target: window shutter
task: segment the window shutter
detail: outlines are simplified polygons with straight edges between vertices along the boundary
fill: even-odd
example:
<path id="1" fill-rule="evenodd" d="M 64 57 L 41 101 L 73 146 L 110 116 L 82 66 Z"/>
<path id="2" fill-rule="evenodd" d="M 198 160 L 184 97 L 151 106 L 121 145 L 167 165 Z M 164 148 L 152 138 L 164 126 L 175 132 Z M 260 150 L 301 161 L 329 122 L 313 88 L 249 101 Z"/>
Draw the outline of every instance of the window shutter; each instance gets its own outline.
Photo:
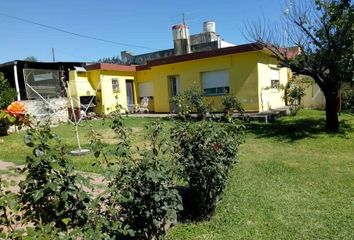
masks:
<path id="1" fill-rule="evenodd" d="M 220 71 L 204 72 L 202 74 L 203 89 L 210 88 L 229 87 L 229 75 L 228 71 L 224 70 L 223 71 Z"/>
<path id="2" fill-rule="evenodd" d="M 138 89 L 139 87 L 139 97 L 148 97 L 153 96 L 153 84 L 151 83 L 140 83 Z"/>

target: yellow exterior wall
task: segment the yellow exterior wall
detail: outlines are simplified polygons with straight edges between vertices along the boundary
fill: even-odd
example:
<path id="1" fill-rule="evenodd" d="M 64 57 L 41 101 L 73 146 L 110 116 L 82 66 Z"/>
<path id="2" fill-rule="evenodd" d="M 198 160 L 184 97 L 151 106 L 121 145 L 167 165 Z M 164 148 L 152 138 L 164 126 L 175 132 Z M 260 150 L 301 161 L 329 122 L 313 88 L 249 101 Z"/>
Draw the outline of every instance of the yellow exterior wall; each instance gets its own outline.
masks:
<path id="1" fill-rule="evenodd" d="M 79 107 L 80 97 L 81 96 L 93 96 L 95 95 L 95 91 L 87 80 L 87 73 L 79 73 L 76 71 L 73 70 L 69 71 L 69 83 L 68 85 L 70 94 L 73 100 L 73 104 L 75 108 Z"/>
<path id="2" fill-rule="evenodd" d="M 201 59 L 157 66 L 154 66 L 150 69 L 137 72 L 137 83 L 153 82 L 154 102 L 154 108 L 156 112 L 170 112 L 170 97 L 169 76 L 173 76 L 178 75 L 180 80 L 180 91 L 186 90 L 194 84 L 198 86 L 202 86 L 201 79 L 201 73 L 210 71 L 227 70 L 229 73 L 229 79 L 230 93 L 236 95 L 242 102 L 246 110 L 251 111 L 259 111 L 258 90 L 257 52 L 248 52 L 250 53 L 235 54 Z M 213 102 L 216 111 L 222 111 L 221 96 L 214 96 L 212 97 L 205 97 L 207 102 Z"/>
<path id="3" fill-rule="evenodd" d="M 271 68 L 277 68 L 279 69 L 279 84 L 285 86 L 288 81 L 289 75 L 290 73 L 288 68 L 280 68 L 278 67 L 275 59 L 267 54 L 259 53 L 258 56 L 258 69 L 259 83 L 258 87 L 259 95 L 259 107 L 260 105 L 259 111 L 266 111 L 272 109 L 278 108 L 285 107 L 285 102 L 283 98 L 284 94 L 284 91 L 280 89 L 270 89 L 271 83 L 271 76 L 270 74 Z"/>
<path id="4" fill-rule="evenodd" d="M 119 104 L 126 110 L 128 109 L 127 103 L 126 88 L 126 80 L 134 80 L 135 73 L 129 72 L 112 71 L 96 70 L 91 70 L 87 72 L 87 77 L 85 77 L 90 83 L 94 90 L 96 90 L 96 101 L 97 105 L 95 111 L 99 114 L 108 114 L 116 109 L 116 105 Z M 76 98 L 78 86 L 77 85 L 78 80 L 81 77 L 72 74 L 70 84 L 72 91 L 71 95 Z M 112 82 L 113 77 L 114 78 L 118 79 L 119 89 L 118 93 L 113 93 Z M 135 85 L 134 88 L 134 102 L 137 102 L 136 98 Z"/>
<path id="5" fill-rule="evenodd" d="M 125 110 L 128 110 L 127 101 L 126 84 L 126 80 L 134 80 L 134 74 L 132 73 L 112 71 L 101 71 L 101 76 L 102 80 L 101 84 L 102 94 L 102 103 L 103 107 L 102 107 L 104 115 L 105 114 L 107 114 L 116 109 L 116 105 L 118 104 L 122 106 Z M 112 87 L 112 79 L 117 77 L 119 85 L 119 89 L 118 93 L 114 93 Z"/>

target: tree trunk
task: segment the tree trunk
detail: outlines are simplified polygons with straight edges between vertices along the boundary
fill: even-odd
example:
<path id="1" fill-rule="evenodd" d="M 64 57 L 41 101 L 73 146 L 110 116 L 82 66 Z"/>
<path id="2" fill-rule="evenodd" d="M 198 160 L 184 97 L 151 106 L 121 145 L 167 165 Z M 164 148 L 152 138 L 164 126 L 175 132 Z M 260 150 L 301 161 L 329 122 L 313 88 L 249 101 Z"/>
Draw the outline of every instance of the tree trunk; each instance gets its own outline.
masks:
<path id="1" fill-rule="evenodd" d="M 339 130 L 338 110 L 339 102 L 338 91 L 330 91 L 326 93 L 325 92 L 326 102 L 326 129 L 329 131 L 334 132 L 338 132 Z"/>

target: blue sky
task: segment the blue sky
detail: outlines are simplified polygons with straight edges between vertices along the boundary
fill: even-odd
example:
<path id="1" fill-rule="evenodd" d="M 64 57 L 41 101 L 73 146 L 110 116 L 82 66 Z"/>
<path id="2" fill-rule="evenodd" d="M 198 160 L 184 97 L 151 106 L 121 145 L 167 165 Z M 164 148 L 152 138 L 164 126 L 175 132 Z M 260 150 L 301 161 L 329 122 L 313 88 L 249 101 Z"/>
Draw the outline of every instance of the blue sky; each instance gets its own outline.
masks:
<path id="1" fill-rule="evenodd" d="M 184 13 L 192 35 L 202 31 L 202 23 L 207 20 L 216 21 L 216 30 L 225 40 L 238 44 L 247 42 L 244 36 L 246 23 L 256 21 L 264 16 L 271 21 L 278 21 L 284 12 L 285 0 L 248 0 L 244 1 L 230 0 L 129 0 L 122 1 L 118 0 L 90 0 L 84 1 L 62 0 L 58 1 L 38 0 L 29 1 L 19 0 L 12 0 L 8 1 L 2 0 L 0 4 L 0 12 L 73 32 L 118 42 L 143 46 L 155 49 L 167 49 L 173 46 L 171 26 L 182 21 L 182 13 Z M 35 56 L 41 61 L 52 61 L 51 48 L 55 47 L 56 61 L 92 61 L 104 57 L 110 57 L 120 55 L 120 51 L 127 50 L 137 54 L 152 51 L 147 49 L 122 46 L 92 40 L 66 34 L 23 22 L 0 15 L 0 63 L 17 59 L 22 59 L 28 56 Z"/>

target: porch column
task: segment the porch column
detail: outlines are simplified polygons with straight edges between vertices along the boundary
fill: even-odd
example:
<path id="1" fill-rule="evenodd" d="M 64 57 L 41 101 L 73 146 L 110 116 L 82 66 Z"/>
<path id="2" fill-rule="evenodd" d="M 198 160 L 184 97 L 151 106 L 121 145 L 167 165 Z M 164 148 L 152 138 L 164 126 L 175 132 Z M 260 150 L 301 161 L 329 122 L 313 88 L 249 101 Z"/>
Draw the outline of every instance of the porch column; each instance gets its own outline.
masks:
<path id="1" fill-rule="evenodd" d="M 20 91 L 18 80 L 17 64 L 17 62 L 15 62 L 13 68 L 14 72 L 14 76 L 15 84 L 17 95 L 17 100 L 19 101 L 21 100 Z"/>

